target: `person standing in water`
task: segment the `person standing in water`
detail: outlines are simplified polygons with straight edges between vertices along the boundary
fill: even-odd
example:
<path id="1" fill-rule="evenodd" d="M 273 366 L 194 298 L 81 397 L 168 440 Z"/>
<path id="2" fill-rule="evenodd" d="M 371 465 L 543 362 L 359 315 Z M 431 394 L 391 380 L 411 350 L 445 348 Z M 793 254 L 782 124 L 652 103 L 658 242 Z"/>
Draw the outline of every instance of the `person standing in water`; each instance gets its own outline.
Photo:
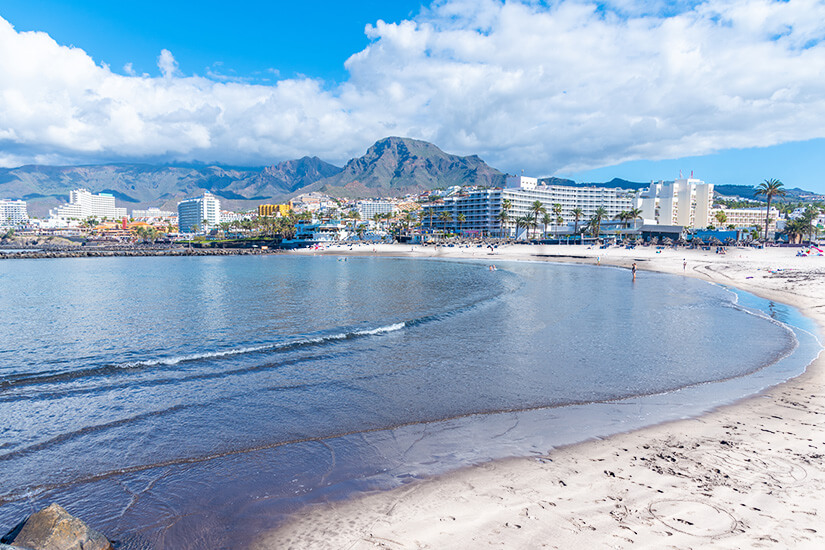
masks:
<path id="1" fill-rule="evenodd" d="M 634 282 L 636 278 L 637 264 L 634 262 L 631 269 L 632 273 L 633 280 Z"/>

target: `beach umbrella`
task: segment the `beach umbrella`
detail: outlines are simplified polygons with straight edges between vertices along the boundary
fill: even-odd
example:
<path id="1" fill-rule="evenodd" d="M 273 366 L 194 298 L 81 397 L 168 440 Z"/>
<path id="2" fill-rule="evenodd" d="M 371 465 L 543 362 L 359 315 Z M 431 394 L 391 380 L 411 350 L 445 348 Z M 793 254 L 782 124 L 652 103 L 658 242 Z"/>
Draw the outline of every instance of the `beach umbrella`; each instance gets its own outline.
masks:
<path id="1" fill-rule="evenodd" d="M 694 240 L 693 238 L 693 243 L 700 246 L 705 245 L 705 242 L 700 238 L 695 238 Z"/>
<path id="2" fill-rule="evenodd" d="M 673 244 L 673 239 L 669 237 L 665 237 L 662 242 L 664 244 L 669 246 Z"/>

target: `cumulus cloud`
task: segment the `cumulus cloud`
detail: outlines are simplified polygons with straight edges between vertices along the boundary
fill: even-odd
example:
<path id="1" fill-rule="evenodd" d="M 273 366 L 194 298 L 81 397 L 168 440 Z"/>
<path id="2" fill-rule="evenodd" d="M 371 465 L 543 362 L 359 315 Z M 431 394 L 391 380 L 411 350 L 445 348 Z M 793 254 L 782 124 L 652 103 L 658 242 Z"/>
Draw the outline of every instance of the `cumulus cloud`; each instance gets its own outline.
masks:
<path id="1" fill-rule="evenodd" d="M 79 49 L 59 45 L 45 33 L 19 33 L 0 18 L 0 164 L 56 159 L 70 162 L 137 159 L 213 161 L 262 164 L 310 153 L 339 164 L 362 152 L 375 140 L 392 134 L 430 140 L 451 153 L 476 153 L 503 170 L 543 174 L 592 168 L 634 159 L 659 159 L 704 154 L 730 148 L 764 146 L 825 136 L 825 97 L 820 86 L 825 69 L 825 3 L 821 0 L 709 0 L 702 3 L 618 0 L 596 3 L 580 0 L 558 1 L 438 0 L 411 20 L 390 23 L 378 21 L 365 27 L 370 44 L 347 59 L 348 80 L 336 84 L 305 77 L 279 80 L 270 85 L 253 84 L 212 71 L 203 77 L 182 74 L 171 52 L 163 49 L 158 58 L 159 76 L 114 73 Z"/>

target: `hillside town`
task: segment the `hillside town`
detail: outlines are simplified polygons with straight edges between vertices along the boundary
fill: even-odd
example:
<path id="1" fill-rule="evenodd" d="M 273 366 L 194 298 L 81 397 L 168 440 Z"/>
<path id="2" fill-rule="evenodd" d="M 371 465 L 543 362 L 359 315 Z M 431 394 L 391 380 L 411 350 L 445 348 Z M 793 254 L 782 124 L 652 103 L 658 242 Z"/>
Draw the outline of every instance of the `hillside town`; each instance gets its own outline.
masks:
<path id="1" fill-rule="evenodd" d="M 693 177 L 653 182 L 648 187 L 635 190 L 616 187 L 553 185 L 533 177 L 507 175 L 504 187 L 453 186 L 396 198 L 342 199 L 315 192 L 301 194 L 282 204 L 261 203 L 255 210 L 239 211 L 222 210 L 220 197 L 208 192 L 178 202 L 176 212 L 153 207 L 128 211 L 110 193 L 95 193 L 83 188 L 70 191 L 69 202 L 51 209 L 45 218 L 28 216 L 26 200 L 0 200 L 0 236 L 61 237 L 73 242 L 96 243 L 194 243 L 199 247 L 266 238 L 272 247 L 316 246 L 338 242 L 400 242 L 419 243 L 489 239 L 549 242 L 584 242 L 588 240 L 676 242 L 693 240 L 723 244 L 738 242 L 783 242 L 791 244 L 814 240 L 825 230 L 825 211 L 821 202 L 795 203 L 782 201 L 782 183 L 771 179 L 762 184 L 765 203 L 715 194 L 714 185 Z"/>

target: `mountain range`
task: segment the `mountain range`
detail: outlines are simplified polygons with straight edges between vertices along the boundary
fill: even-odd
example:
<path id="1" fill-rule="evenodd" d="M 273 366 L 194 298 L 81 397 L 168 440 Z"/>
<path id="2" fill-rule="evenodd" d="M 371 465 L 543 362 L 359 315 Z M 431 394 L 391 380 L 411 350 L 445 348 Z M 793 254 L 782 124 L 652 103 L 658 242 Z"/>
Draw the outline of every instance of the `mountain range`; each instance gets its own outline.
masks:
<path id="1" fill-rule="evenodd" d="M 182 165 L 160 166 L 140 164 L 116 164 L 81 166 L 57 166 L 29 165 L 16 168 L 0 168 L 0 198 L 26 199 L 30 215 L 45 216 L 49 209 L 66 202 L 72 189 L 85 188 L 95 193 L 103 192 L 112 194 L 120 205 L 132 209 L 154 207 L 174 211 L 179 200 L 200 195 L 207 191 L 219 196 L 224 209 L 251 209 L 263 202 L 281 202 L 299 194 L 316 191 L 334 196 L 355 198 L 401 196 L 454 185 L 503 185 L 505 175 L 489 166 L 476 155 L 463 157 L 446 153 L 431 143 L 408 138 L 388 137 L 373 144 L 362 157 L 352 159 L 342 168 L 315 157 L 284 161 L 268 167 L 228 167 L 209 165 Z"/>
<path id="2" fill-rule="evenodd" d="M 46 216 L 49 209 L 68 201 L 69 191 L 82 187 L 96 193 L 105 192 L 115 196 L 119 205 L 132 209 L 154 207 L 174 211 L 179 200 L 210 192 L 220 197 L 223 209 L 250 209 L 263 202 L 278 203 L 303 193 L 318 191 L 332 196 L 354 198 L 401 196 L 456 185 L 504 186 L 505 174 L 487 164 L 476 155 L 459 156 L 446 153 L 431 143 L 408 138 L 390 137 L 377 141 L 360 157 L 352 159 L 341 168 L 315 157 L 305 157 L 264 167 L 232 167 L 212 165 L 178 165 L 116 164 L 81 166 L 59 166 L 29 165 L 16 168 L 0 168 L 0 198 L 25 199 L 31 216 Z M 639 189 L 649 184 L 616 179 L 606 183 L 582 183 L 560 178 L 542 178 L 541 182 L 557 185 L 595 185 Z M 717 192 L 752 198 L 753 188 L 749 186 L 716 186 Z M 790 190 L 793 196 L 814 195 L 800 190 Z"/>

